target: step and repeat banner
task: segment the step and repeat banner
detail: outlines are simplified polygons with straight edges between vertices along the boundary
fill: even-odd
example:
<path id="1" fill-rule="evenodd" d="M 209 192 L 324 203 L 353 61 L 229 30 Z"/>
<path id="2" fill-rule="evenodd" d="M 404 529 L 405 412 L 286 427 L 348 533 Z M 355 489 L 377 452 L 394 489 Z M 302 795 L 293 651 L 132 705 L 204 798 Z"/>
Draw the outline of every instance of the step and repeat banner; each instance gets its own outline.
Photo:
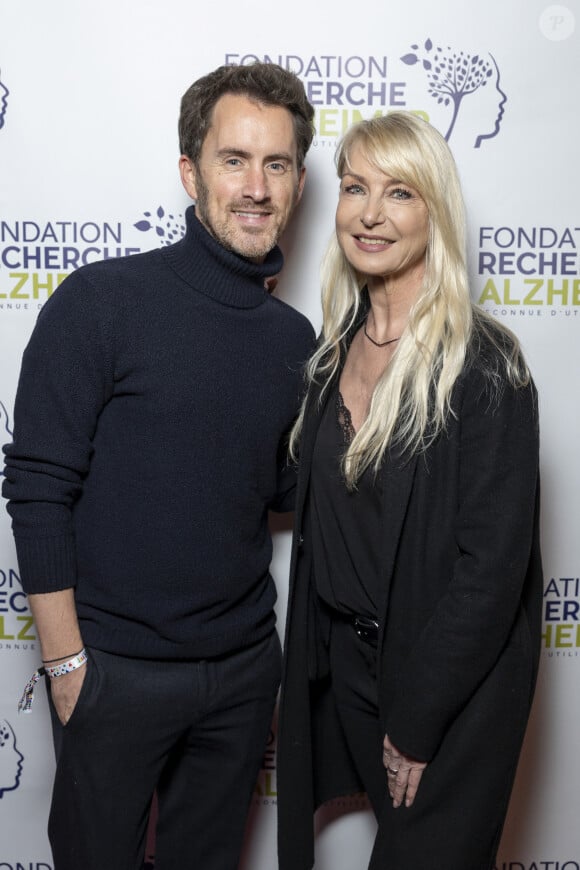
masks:
<path id="1" fill-rule="evenodd" d="M 360 7 L 349 2 L 296 0 L 288 6 L 274 7 L 262 0 L 203 5 L 186 0 L 29 0 L 25 4 L 0 0 L 0 432 L 3 444 L 10 440 L 20 357 L 40 309 L 67 274 L 83 264 L 167 245 L 181 237 L 188 200 L 178 180 L 177 119 L 181 95 L 195 79 L 221 64 L 246 64 L 256 59 L 277 62 L 299 74 L 316 109 L 316 137 L 307 161 L 307 185 L 297 216 L 282 242 L 288 261 L 276 292 L 320 326 L 318 266 L 332 227 L 338 186 L 332 161 L 338 139 L 353 121 L 401 108 L 417 111 L 441 129 L 454 151 L 463 181 L 469 220 L 469 257 L 473 298 L 520 336 L 539 389 L 542 433 L 544 589 L 544 631 L 538 692 L 495 870 L 580 870 L 577 784 L 580 779 L 577 733 L 580 716 L 580 473 L 576 447 L 580 441 L 580 160 L 580 9 L 576 0 L 554 5 L 538 0 L 489 0 L 484 4 L 467 4 L 461 0 L 369 0 Z M 31 716 L 17 715 L 17 697 L 41 658 L 35 627 L 21 587 L 8 517 L 2 504 L 0 515 L 0 870 L 54 870 L 45 829 L 54 764 L 45 695 L 40 691 Z M 366 867 L 375 827 L 362 795 L 335 802 L 317 815 L 317 870 L 361 870 Z M 244 870 L 276 870 L 276 727 L 274 721 L 255 790 L 243 862 Z M 279 624 L 285 617 L 289 544 L 288 524 L 274 527 Z M 159 311 L 173 303 L 159 287 Z M 146 866 L 155 864 L 151 840 Z"/>

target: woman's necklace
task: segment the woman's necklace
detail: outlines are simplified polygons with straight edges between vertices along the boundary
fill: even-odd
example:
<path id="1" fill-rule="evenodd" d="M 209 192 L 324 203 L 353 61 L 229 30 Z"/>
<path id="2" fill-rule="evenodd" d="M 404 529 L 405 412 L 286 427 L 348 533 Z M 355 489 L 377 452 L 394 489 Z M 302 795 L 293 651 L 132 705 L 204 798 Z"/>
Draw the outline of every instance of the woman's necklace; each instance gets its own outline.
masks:
<path id="1" fill-rule="evenodd" d="M 367 325 L 368 315 L 366 320 L 365 318 L 364 327 L 363 325 L 364 334 L 370 342 L 377 347 L 383 347 L 391 344 L 400 340 L 400 336 L 386 341 L 378 342 L 372 338 L 369 334 L 367 330 Z"/>

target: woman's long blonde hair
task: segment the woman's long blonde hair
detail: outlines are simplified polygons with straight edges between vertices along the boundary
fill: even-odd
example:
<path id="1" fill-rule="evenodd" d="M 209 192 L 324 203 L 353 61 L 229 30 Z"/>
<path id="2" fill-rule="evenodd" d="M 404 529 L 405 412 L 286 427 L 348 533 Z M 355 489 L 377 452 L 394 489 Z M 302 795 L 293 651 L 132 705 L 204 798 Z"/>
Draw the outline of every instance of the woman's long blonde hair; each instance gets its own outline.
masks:
<path id="1" fill-rule="evenodd" d="M 451 409 L 452 389 L 465 363 L 474 323 L 491 339 L 504 363 L 506 376 L 516 385 L 525 385 L 530 378 L 516 338 L 471 303 L 466 267 L 464 203 L 456 165 L 445 139 L 428 123 L 410 112 L 395 112 L 359 123 L 348 131 L 337 150 L 336 163 L 339 179 L 349 167 L 349 157 L 355 144 L 375 168 L 415 189 L 425 202 L 429 215 L 429 231 L 423 287 L 413 307 L 394 356 L 375 386 L 367 416 L 345 453 L 342 467 L 347 485 L 352 489 L 367 467 L 378 471 L 385 453 L 392 444 L 403 452 L 423 451 L 443 429 Z M 321 268 L 323 325 L 320 343 L 306 367 L 307 383 L 322 383 L 321 398 L 340 370 L 349 337 L 366 312 L 365 278 L 349 265 L 333 233 Z M 304 404 L 290 438 L 290 454 L 296 459 L 304 417 Z M 496 380 L 500 372 L 496 370 L 488 372 Z"/>

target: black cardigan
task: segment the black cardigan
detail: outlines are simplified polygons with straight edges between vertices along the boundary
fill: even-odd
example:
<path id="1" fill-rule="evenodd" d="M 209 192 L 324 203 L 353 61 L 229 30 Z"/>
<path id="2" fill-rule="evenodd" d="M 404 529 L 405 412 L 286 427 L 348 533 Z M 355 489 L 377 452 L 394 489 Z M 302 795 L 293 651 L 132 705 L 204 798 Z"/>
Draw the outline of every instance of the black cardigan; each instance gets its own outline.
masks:
<path id="1" fill-rule="evenodd" d="M 414 807 L 394 810 L 387 799 L 370 867 L 394 870 L 488 870 L 493 864 L 533 694 L 539 658 L 542 578 L 538 523 L 539 498 L 537 397 L 533 385 L 517 390 L 504 381 L 494 387 L 481 364 L 484 355 L 493 364 L 495 351 L 482 335 L 480 354 L 467 366 L 455 385 L 447 428 L 424 454 L 405 460 L 388 457 L 383 472 L 384 501 L 383 598 L 379 612 L 378 682 L 381 728 L 402 753 L 429 762 Z M 301 446 L 278 744 L 279 849 L 281 870 L 308 870 L 313 864 L 312 812 L 324 800 L 362 789 L 336 718 L 325 659 L 324 638 L 328 632 L 312 591 L 312 564 L 308 514 L 308 484 L 313 446 L 322 409 L 315 388 L 309 396 Z"/>

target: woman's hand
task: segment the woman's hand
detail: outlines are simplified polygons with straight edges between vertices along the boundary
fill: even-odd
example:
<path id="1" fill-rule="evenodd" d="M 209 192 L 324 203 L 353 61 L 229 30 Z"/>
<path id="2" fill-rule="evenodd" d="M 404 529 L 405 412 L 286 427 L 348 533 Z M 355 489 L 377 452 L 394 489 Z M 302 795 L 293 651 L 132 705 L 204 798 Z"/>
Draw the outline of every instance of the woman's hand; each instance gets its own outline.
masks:
<path id="1" fill-rule="evenodd" d="M 413 804 L 424 770 L 427 766 L 427 762 L 421 762 L 401 754 L 385 735 L 383 743 L 383 764 L 386 769 L 389 793 L 393 801 L 393 807 L 397 808 L 404 802 L 405 806 L 409 807 Z"/>

